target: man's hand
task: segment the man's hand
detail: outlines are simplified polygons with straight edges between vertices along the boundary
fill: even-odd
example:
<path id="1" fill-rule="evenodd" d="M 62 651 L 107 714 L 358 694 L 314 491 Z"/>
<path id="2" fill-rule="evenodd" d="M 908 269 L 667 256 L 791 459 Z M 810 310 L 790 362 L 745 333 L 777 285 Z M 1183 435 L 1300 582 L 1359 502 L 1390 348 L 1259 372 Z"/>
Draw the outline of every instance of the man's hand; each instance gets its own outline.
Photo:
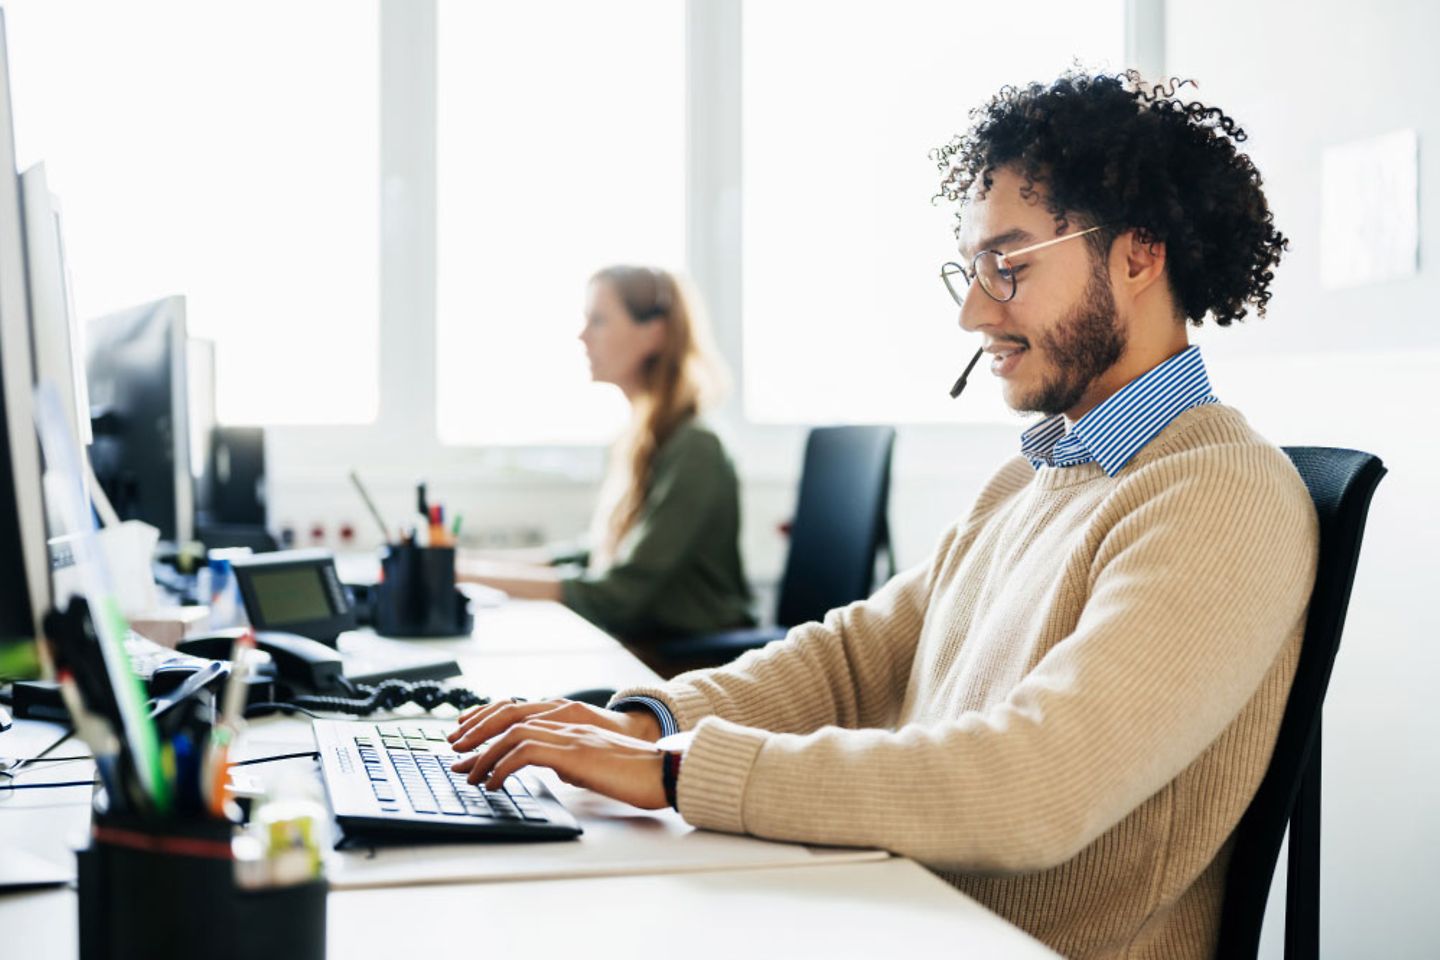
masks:
<path id="1" fill-rule="evenodd" d="M 651 743 L 659 738 L 661 731 L 657 720 L 648 709 L 623 712 L 607 710 L 577 701 L 559 700 L 532 702 L 508 700 L 470 709 L 460 714 L 458 728 L 447 736 L 456 752 L 468 752 L 519 723 L 535 720 L 571 725 L 585 725 Z"/>
<path id="2" fill-rule="evenodd" d="M 484 779 L 486 789 L 499 789 L 507 777 L 525 766 L 536 765 L 551 768 L 564 781 L 646 809 L 660 809 L 667 805 L 663 783 L 663 751 L 652 743 L 597 727 L 530 718 L 511 726 L 479 755 L 460 759 L 450 769 L 468 774 L 467 781 L 473 785 Z"/>

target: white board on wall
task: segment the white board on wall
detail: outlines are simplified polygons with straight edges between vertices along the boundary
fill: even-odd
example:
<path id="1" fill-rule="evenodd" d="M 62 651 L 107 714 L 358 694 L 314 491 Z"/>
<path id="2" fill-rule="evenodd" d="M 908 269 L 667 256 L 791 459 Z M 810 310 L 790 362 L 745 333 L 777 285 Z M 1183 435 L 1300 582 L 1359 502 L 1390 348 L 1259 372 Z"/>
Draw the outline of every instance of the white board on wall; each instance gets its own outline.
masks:
<path id="1" fill-rule="evenodd" d="M 1322 158 L 1321 258 L 1321 283 L 1325 289 L 1337 289 L 1412 276 L 1418 269 L 1418 137 L 1413 127 L 1325 148 Z"/>

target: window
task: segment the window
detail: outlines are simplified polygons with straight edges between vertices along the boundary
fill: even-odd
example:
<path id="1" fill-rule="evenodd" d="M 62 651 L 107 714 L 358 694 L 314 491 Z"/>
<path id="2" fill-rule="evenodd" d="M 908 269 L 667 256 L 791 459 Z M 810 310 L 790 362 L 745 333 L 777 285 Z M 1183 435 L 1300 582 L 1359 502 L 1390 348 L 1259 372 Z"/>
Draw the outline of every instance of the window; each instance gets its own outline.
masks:
<path id="1" fill-rule="evenodd" d="M 1123 0 L 1046 0 L 1007 10 L 934 0 L 880 6 L 857 2 L 795 0 L 785 3 L 746 3 L 743 14 L 742 222 L 744 399 L 747 416 L 760 422 L 897 422 L 1013 420 L 981 363 L 961 401 L 951 402 L 946 393 L 978 344 L 958 330 L 956 309 L 938 279 L 938 265 L 955 255 L 953 204 L 930 204 L 941 178 L 927 152 L 968 126 L 967 112 L 1003 85 L 1052 78 L 1078 56 L 1087 66 L 1116 67 L 1122 60 L 1125 12 Z"/>
<path id="2" fill-rule="evenodd" d="M 524 4 L 485 4 L 443 0 L 438 5 L 437 104 L 437 408 L 440 439 L 450 444 L 562 444 L 603 442 L 623 423 L 626 405 L 616 390 L 591 384 L 579 341 L 586 281 L 595 270 L 612 263 L 646 263 L 677 270 L 685 264 L 685 5 L 668 0 L 553 0 Z"/>
<path id="3" fill-rule="evenodd" d="M 168 0 L 122 5 L 105 0 L 6 0 L 19 166 L 44 160 L 52 190 L 60 197 L 78 315 L 83 319 L 174 293 L 186 295 L 189 333 L 216 341 L 217 415 L 227 423 L 356 423 L 374 420 L 378 406 L 379 216 L 379 53 L 377 0 L 250 0 L 223 4 Z"/>

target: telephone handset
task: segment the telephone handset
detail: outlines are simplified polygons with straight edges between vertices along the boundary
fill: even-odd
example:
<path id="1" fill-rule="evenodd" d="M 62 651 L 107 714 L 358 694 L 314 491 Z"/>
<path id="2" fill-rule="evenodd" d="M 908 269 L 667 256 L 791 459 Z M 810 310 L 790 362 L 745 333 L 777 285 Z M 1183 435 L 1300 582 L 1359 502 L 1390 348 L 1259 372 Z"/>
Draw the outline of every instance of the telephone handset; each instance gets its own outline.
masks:
<path id="1" fill-rule="evenodd" d="M 273 666 L 270 672 L 277 682 L 306 692 L 344 694 L 348 692 L 344 682 L 343 659 L 337 650 L 313 639 L 277 631 L 255 631 L 256 648 L 270 655 Z M 217 660 L 227 659 L 240 628 L 186 640 L 177 645 L 176 650 L 181 653 Z"/>

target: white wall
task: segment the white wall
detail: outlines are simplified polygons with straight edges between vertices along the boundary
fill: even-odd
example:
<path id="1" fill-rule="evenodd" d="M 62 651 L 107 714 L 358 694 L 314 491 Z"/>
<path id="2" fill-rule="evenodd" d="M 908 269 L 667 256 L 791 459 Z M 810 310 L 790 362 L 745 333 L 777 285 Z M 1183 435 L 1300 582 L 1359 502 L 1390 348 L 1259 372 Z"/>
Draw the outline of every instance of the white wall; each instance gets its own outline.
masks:
<path id="1" fill-rule="evenodd" d="M 1440 858 L 1440 720 L 1428 682 L 1440 665 L 1440 617 L 1434 604 L 1440 549 L 1440 444 L 1425 431 L 1440 371 L 1440 273 L 1426 255 L 1426 242 L 1440 236 L 1440 149 L 1440 88 L 1432 44 L 1440 34 L 1440 4 L 1391 0 L 1274 3 L 1216 0 L 1203 4 L 1171 2 L 1167 5 L 1167 71 L 1200 80 L 1200 95 L 1230 111 L 1247 129 L 1279 226 L 1293 241 L 1277 275 L 1271 316 L 1242 330 L 1219 331 L 1205 338 L 1219 395 L 1246 410 L 1254 423 L 1277 442 L 1351 446 L 1379 454 L 1391 471 L 1377 492 L 1325 715 L 1323 786 L 1322 946 L 1325 957 L 1432 957 L 1440 953 L 1440 914 L 1435 909 L 1435 864 Z M 1321 151 L 1326 146 L 1409 127 L 1419 134 L 1421 268 L 1415 278 L 1337 292 L 1321 289 L 1319 253 Z M 1270 924 L 1264 956 L 1283 954 Z"/>

